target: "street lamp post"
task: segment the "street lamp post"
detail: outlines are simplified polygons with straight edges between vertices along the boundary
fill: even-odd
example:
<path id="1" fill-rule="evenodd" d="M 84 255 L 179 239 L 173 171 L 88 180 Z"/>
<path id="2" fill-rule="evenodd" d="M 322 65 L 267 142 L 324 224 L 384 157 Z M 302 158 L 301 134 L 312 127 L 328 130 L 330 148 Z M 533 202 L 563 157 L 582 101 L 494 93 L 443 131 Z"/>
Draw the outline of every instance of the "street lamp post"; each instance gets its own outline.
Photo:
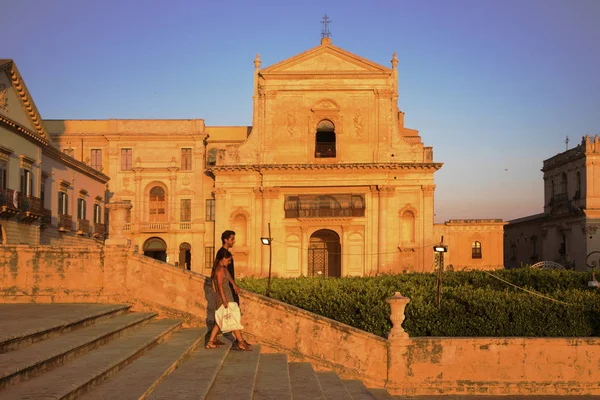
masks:
<path id="1" fill-rule="evenodd" d="M 268 245 L 269 247 L 269 261 L 268 280 L 266 294 L 267 297 L 270 297 L 271 274 L 272 258 L 272 249 L 271 245 L 272 241 L 271 235 L 270 222 L 268 224 L 268 237 L 261 237 L 261 241 L 263 245 Z"/>
<path id="2" fill-rule="evenodd" d="M 434 252 L 436 252 L 439 260 L 437 271 L 437 289 L 436 306 L 439 310 L 440 307 L 442 294 L 442 273 L 444 266 L 444 253 L 447 252 L 447 246 L 443 245 L 443 236 L 442 236 L 440 244 L 433 246 Z"/>

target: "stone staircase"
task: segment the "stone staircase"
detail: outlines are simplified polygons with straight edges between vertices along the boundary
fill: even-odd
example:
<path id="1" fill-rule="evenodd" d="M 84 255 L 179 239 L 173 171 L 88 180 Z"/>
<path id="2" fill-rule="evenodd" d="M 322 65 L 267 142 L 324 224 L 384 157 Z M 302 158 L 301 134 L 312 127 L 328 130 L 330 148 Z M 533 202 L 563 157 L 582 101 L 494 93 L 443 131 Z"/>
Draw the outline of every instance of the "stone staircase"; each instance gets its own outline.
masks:
<path id="1" fill-rule="evenodd" d="M 261 354 L 260 346 L 255 345 L 252 352 L 236 351 L 231 348 L 231 343 L 225 339 L 226 346 L 215 350 L 205 350 L 206 328 L 181 328 L 182 321 L 156 318 L 156 313 L 131 313 L 128 305 L 84 304 L 0 304 L 0 400 L 41 399 L 74 399 L 99 400 L 136 399 L 279 400 L 376 400 L 396 398 L 383 389 L 368 389 L 359 380 L 342 380 L 335 372 L 315 372 L 309 363 L 288 362 L 286 354 Z"/>

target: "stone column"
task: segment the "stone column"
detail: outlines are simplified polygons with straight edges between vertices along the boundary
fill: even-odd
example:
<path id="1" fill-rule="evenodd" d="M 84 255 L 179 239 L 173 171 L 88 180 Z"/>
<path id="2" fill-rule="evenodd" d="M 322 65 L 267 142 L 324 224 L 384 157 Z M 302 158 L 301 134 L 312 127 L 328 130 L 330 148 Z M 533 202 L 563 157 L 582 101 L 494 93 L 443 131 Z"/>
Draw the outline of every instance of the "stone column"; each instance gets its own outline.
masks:
<path id="1" fill-rule="evenodd" d="M 132 204 L 121 201 L 118 199 L 106 205 L 106 209 L 108 209 L 110 214 L 110 223 L 109 238 L 104 242 L 108 246 L 127 246 L 129 242 L 123 231 L 126 221 L 127 212 L 132 208 Z"/>
<path id="2" fill-rule="evenodd" d="M 215 254 L 221 246 L 221 233 L 225 230 L 224 226 L 226 226 L 227 219 L 226 206 L 226 189 L 222 188 L 215 188 L 213 193 L 215 200 L 215 216 L 214 227 L 215 225 L 214 234 L 214 240 Z"/>
<path id="3" fill-rule="evenodd" d="M 379 196 L 379 214 L 378 223 L 379 227 L 378 240 L 379 246 L 378 244 L 379 265 L 378 272 L 388 272 L 392 269 L 388 262 L 389 258 L 390 247 L 388 245 L 388 219 L 390 211 L 389 209 L 389 198 L 394 195 L 394 187 L 385 185 L 378 186 Z"/>
<path id="4" fill-rule="evenodd" d="M 135 171 L 135 175 L 134 179 L 135 183 L 135 207 L 133 207 L 133 221 L 131 221 L 132 231 L 139 232 L 139 228 L 143 217 L 141 208 L 145 197 L 142 192 L 141 187 L 141 171 Z"/>
<path id="5" fill-rule="evenodd" d="M 276 199 L 279 195 L 279 187 L 263 187 L 262 190 L 263 195 L 262 212 L 262 233 L 261 237 L 269 237 L 268 227 L 268 223 L 271 222 L 271 210 L 273 199 Z M 262 244 L 262 253 L 261 272 L 261 276 L 267 276 L 269 267 L 269 259 L 270 255 L 268 246 Z"/>
<path id="6" fill-rule="evenodd" d="M 428 271 L 433 271 L 433 265 L 434 255 L 431 246 L 424 246 L 433 243 L 439 243 L 440 238 L 433 238 L 434 212 L 434 197 L 435 185 L 423 185 L 422 188 L 423 198 L 420 224 L 423 232 L 420 239 L 422 255 L 421 259 L 422 261 L 422 267 L 421 271 L 427 272 Z"/>
<path id="7" fill-rule="evenodd" d="M 260 237 L 262 237 L 263 227 L 263 198 L 262 187 L 253 187 L 254 199 L 254 214 L 256 217 L 252 219 L 252 231 L 255 238 L 254 242 L 249 243 L 251 254 L 253 272 L 255 275 L 262 276 L 262 271 L 263 247 L 265 247 L 260 241 Z"/>

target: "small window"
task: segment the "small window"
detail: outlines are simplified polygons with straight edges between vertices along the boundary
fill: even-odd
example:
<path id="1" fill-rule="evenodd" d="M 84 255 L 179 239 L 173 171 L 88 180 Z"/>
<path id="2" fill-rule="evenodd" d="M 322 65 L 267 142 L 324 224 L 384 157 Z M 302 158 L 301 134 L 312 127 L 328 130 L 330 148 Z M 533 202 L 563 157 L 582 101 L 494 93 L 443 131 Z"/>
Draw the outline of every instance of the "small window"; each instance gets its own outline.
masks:
<path id="1" fill-rule="evenodd" d="M 121 170 L 124 171 L 128 171 L 132 170 L 132 149 L 130 148 L 125 148 L 121 149 Z"/>
<path id="2" fill-rule="evenodd" d="M 206 202 L 206 221 L 214 221 L 215 219 L 215 200 L 213 199 L 207 199 Z"/>
<path id="3" fill-rule="evenodd" d="M 215 148 L 211 148 L 213 149 L 208 150 L 207 157 L 207 166 L 214 166 L 216 165 L 217 155 L 217 149 Z"/>
<path id="4" fill-rule="evenodd" d="M 61 215 L 68 215 L 68 196 L 66 192 L 60 191 L 58 194 L 58 214 Z"/>
<path id="5" fill-rule="evenodd" d="M 78 198 L 77 205 L 77 218 L 80 220 L 85 220 L 86 218 L 86 200 L 82 198 Z"/>
<path id="6" fill-rule="evenodd" d="M 191 199 L 181 199 L 181 208 L 180 221 L 183 222 L 190 222 L 191 220 Z"/>
<path id="7" fill-rule="evenodd" d="M 481 244 L 479 241 L 475 241 L 472 245 L 472 258 L 474 259 L 478 259 L 482 258 L 482 251 Z"/>
<path id="8" fill-rule="evenodd" d="M 212 269 L 214 261 L 215 253 L 215 248 L 212 246 L 206 246 L 205 249 L 205 268 L 208 269 Z"/>
<path id="9" fill-rule="evenodd" d="M 192 169 L 192 149 L 190 148 L 182 148 L 181 151 L 181 170 L 188 171 Z"/>
<path id="10" fill-rule="evenodd" d="M 102 170 L 102 150 L 100 149 L 92 149 L 91 152 L 91 167 L 97 170 Z"/>

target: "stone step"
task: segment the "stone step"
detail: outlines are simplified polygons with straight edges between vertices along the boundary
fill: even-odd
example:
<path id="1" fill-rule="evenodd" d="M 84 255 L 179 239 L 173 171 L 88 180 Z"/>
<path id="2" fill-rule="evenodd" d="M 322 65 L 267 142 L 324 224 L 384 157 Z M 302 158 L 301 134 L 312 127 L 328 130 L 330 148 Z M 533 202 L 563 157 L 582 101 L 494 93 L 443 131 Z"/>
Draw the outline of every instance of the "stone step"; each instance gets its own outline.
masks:
<path id="1" fill-rule="evenodd" d="M 292 400 L 292 396 L 288 363 L 286 354 L 261 354 L 259 361 L 258 369 L 255 381 L 255 385 L 252 400 L 270 400 L 274 399 L 283 400 Z"/>
<path id="2" fill-rule="evenodd" d="M 300 362 L 289 363 L 289 369 L 293 400 L 325 400 L 325 396 L 319 382 L 316 374 L 310 363 Z"/>
<path id="3" fill-rule="evenodd" d="M 156 346 L 147 353 L 122 369 L 115 375 L 77 398 L 84 400 L 98 400 L 133 399 L 145 398 L 165 379 L 175 370 L 185 357 L 195 349 L 204 339 L 206 328 L 195 328 L 181 330 L 173 333 L 169 338 Z"/>
<path id="4" fill-rule="evenodd" d="M 43 304 L 28 303 L 24 304 L 0 304 L 0 314 L 2 322 L 0 326 L 0 353 L 3 353 L 25 347 L 39 341 L 60 335 L 71 330 L 87 326 L 105 318 L 122 314 L 128 311 L 131 306 L 123 304 L 112 305 L 108 304 Z"/>
<path id="5" fill-rule="evenodd" d="M 321 386 L 325 395 L 325 400 L 353 400 L 345 385 L 339 377 L 335 372 L 327 371 L 320 371 L 315 373 L 319 380 Z"/>
<path id="6" fill-rule="evenodd" d="M 256 345 L 252 351 L 243 351 L 233 350 L 229 351 L 206 397 L 205 400 L 214 400 L 237 399 L 241 400 L 252 399 L 256 375 L 258 367 L 260 354 L 260 346 Z"/>
<path id="7" fill-rule="evenodd" d="M 369 388 L 369 390 L 375 397 L 375 399 L 380 400 L 391 400 L 395 398 L 385 389 L 377 388 Z"/>
<path id="8" fill-rule="evenodd" d="M 74 358 L 119 336 L 143 323 L 147 322 L 157 314 L 153 313 L 129 313 L 104 320 L 83 328 L 70 331 L 64 334 L 41 341 L 20 349 L 0 354 L 0 389 L 7 387 L 34 376 L 41 371 L 61 365 L 70 359 Z"/>
<path id="9" fill-rule="evenodd" d="M 360 380 L 343 380 L 344 385 L 345 385 L 347 390 L 350 394 L 353 400 L 378 400 L 367 388 Z"/>
<path id="10" fill-rule="evenodd" d="M 181 400 L 204 399 L 212 385 L 231 347 L 231 342 L 224 340 L 226 345 L 218 349 L 204 349 L 205 341 L 201 342 L 197 349 L 190 353 L 184 361 L 178 365 L 177 369 L 170 374 L 147 398 L 149 400 Z"/>
<path id="11" fill-rule="evenodd" d="M 164 339 L 167 335 L 180 327 L 182 321 L 166 320 L 160 320 L 151 322 L 135 330 L 129 332 L 97 349 L 79 357 L 59 367 L 0 392 L 0 397 L 4 400 L 33 399 L 72 399 L 83 393 L 99 382 L 109 377 L 146 352 L 156 344 Z"/>

